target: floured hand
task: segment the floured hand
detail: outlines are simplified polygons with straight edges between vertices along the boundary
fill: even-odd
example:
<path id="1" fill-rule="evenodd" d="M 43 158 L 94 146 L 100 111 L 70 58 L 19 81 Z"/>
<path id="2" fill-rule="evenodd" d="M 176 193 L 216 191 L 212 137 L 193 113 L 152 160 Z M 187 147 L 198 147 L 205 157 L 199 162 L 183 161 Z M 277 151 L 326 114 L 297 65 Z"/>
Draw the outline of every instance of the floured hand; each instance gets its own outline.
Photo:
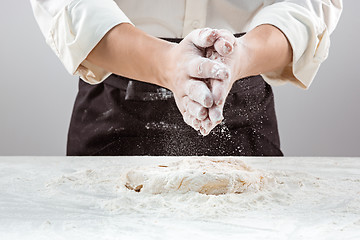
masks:
<path id="1" fill-rule="evenodd" d="M 213 59 L 205 58 L 207 49 L 211 47 L 218 50 L 222 54 L 226 55 L 232 52 L 233 48 L 232 44 L 224 38 L 220 38 L 219 30 L 205 29 L 200 29 L 192 32 L 186 37 L 179 44 L 175 44 L 169 53 L 169 63 L 167 71 L 169 72 L 168 77 L 169 81 L 167 86 L 174 94 L 175 100 L 178 107 L 183 116 L 185 122 L 197 130 L 200 130 L 202 134 L 206 135 L 206 123 L 210 125 L 209 110 L 213 107 L 214 103 L 213 93 L 211 91 L 210 82 L 206 79 L 217 79 L 221 81 L 228 81 L 230 78 L 230 68 L 220 61 Z M 222 121 L 222 115 L 217 118 Z"/>
<path id="2" fill-rule="evenodd" d="M 196 88 L 192 88 L 188 94 L 189 98 L 187 99 L 188 105 L 190 107 L 189 111 L 185 112 L 185 121 L 190 125 L 195 125 L 195 129 L 200 130 L 202 135 L 208 135 L 213 128 L 223 120 L 223 109 L 226 98 L 233 83 L 235 72 L 233 67 L 236 65 L 232 62 L 234 49 L 237 47 L 237 41 L 231 32 L 224 30 L 220 30 L 205 28 L 207 29 L 197 30 L 191 33 L 197 38 L 193 39 L 193 43 L 200 49 L 205 50 L 205 56 L 210 60 L 225 64 L 230 73 L 226 76 L 222 78 L 220 77 L 215 77 L 207 78 L 206 74 L 202 74 L 202 70 L 198 72 L 199 74 L 198 78 L 203 81 L 211 92 L 213 100 L 213 104 L 210 108 L 205 105 L 206 109 L 197 107 L 190 101 L 195 99 L 192 96 L 192 92 L 199 90 Z"/>

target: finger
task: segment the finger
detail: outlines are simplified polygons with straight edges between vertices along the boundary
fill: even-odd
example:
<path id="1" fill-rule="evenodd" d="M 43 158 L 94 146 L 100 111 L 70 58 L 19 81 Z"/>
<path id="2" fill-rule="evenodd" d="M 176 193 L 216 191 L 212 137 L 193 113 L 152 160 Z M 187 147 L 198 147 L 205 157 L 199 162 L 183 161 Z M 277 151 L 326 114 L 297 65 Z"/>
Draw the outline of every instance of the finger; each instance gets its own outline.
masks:
<path id="1" fill-rule="evenodd" d="M 220 38 L 215 42 L 214 47 L 216 51 L 217 52 L 222 56 L 226 56 L 231 54 L 233 51 L 233 45 L 228 41 L 222 38 Z"/>
<path id="2" fill-rule="evenodd" d="M 228 95 L 229 83 L 228 81 L 221 81 L 216 79 L 212 79 L 211 82 L 211 87 L 213 96 L 213 100 L 215 105 L 221 105 L 224 103 L 227 96 Z"/>
<path id="3" fill-rule="evenodd" d="M 213 99 L 212 94 L 210 90 L 207 85 L 203 81 L 197 80 L 192 80 L 192 79 L 187 81 L 185 88 L 185 94 L 192 100 L 198 103 L 202 106 L 206 108 L 210 108 L 213 104 Z"/>
<path id="4" fill-rule="evenodd" d="M 218 30 L 218 38 L 214 44 L 215 51 L 216 50 L 220 55 L 224 56 L 228 55 L 232 53 L 235 45 L 236 43 L 236 39 L 234 35 L 229 31 L 224 29 L 220 29 L 222 30 Z"/>
<path id="5" fill-rule="evenodd" d="M 187 96 L 186 97 L 186 111 L 190 113 L 189 114 L 193 116 L 197 119 L 199 120 L 203 120 L 207 117 L 208 113 L 208 112 L 207 108 L 204 107 L 198 103 L 192 100 Z"/>
<path id="6" fill-rule="evenodd" d="M 200 130 L 200 132 L 203 136 L 207 136 L 209 134 L 201 125 L 199 132 Z"/>
<path id="7" fill-rule="evenodd" d="M 199 132 L 200 130 L 200 133 L 204 136 L 210 135 L 209 134 L 211 131 L 216 125 L 212 126 L 211 126 L 207 128 L 206 129 L 201 126 Z"/>
<path id="8" fill-rule="evenodd" d="M 193 128 L 198 131 L 199 130 L 200 130 L 201 125 L 201 121 L 195 118 L 192 120 L 193 126 Z"/>
<path id="9" fill-rule="evenodd" d="M 204 136 L 205 136 L 209 134 L 213 127 L 213 125 L 208 117 L 207 119 L 206 119 L 202 121 L 201 120 L 200 133 Z"/>
<path id="10" fill-rule="evenodd" d="M 213 78 L 225 80 L 229 78 L 230 76 L 230 69 L 224 64 L 220 62 L 201 57 L 195 57 L 188 65 L 188 73 L 191 77 L 196 78 L 206 79 L 207 78 Z"/>
<path id="11" fill-rule="evenodd" d="M 217 29 L 218 37 L 218 38 L 222 38 L 226 40 L 231 43 L 232 46 L 233 44 L 233 47 L 236 43 L 236 38 L 229 30 L 223 29 L 219 29 L 218 31 Z"/>
<path id="12" fill-rule="evenodd" d="M 191 35 L 191 40 L 195 46 L 199 47 L 200 48 L 206 48 L 212 46 L 213 46 L 219 35 L 217 30 L 215 29 L 208 28 L 204 28 L 202 29 L 198 29 L 192 32 Z"/>
<path id="13" fill-rule="evenodd" d="M 210 123 L 212 124 L 206 123 L 201 125 L 200 129 L 200 133 L 204 136 L 208 135 L 217 125 L 221 123 L 221 121 L 220 121 L 216 123 Z"/>
<path id="14" fill-rule="evenodd" d="M 206 57 L 207 58 L 211 60 L 225 62 L 225 57 L 220 55 L 213 47 L 211 48 L 207 48 L 206 51 L 205 55 Z"/>
<path id="15" fill-rule="evenodd" d="M 201 124 L 201 122 L 197 119 L 187 112 L 186 111 L 183 115 L 184 122 L 195 129 L 196 131 L 200 130 Z"/>
<path id="16" fill-rule="evenodd" d="M 223 107 L 221 106 L 213 106 L 213 107 L 209 109 L 209 118 L 212 124 L 212 125 L 216 125 L 220 123 L 223 119 Z"/>

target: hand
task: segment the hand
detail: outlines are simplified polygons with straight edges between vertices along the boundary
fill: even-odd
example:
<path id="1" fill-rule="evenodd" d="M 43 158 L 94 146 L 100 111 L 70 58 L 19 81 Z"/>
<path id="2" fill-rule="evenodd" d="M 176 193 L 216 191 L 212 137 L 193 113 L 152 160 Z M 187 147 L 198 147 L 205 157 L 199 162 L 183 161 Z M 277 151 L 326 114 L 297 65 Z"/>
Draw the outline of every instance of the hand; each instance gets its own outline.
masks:
<path id="1" fill-rule="evenodd" d="M 277 28 L 268 24 L 261 25 L 250 31 L 242 37 L 235 40 L 230 32 L 223 30 L 214 30 L 208 29 L 196 30 L 188 35 L 180 44 L 172 44 L 149 35 L 130 24 L 124 23 L 118 25 L 109 31 L 89 54 L 86 59 L 93 64 L 115 74 L 165 87 L 173 91 L 176 102 L 186 122 L 205 135 L 222 120 L 222 110 L 227 95 L 233 83 L 238 79 L 267 72 L 282 70 L 292 62 L 292 48 L 285 35 Z"/>
<path id="2" fill-rule="evenodd" d="M 209 85 L 213 95 L 214 105 L 209 111 L 209 120 L 202 121 L 204 132 L 201 132 L 205 135 L 209 133 L 216 125 L 220 123 L 218 116 L 222 113 L 226 97 L 235 81 L 244 77 L 258 75 L 262 73 L 276 72 L 286 74 L 290 79 L 292 74 L 288 67 L 292 60 L 293 54 L 291 46 L 285 35 L 277 28 L 271 25 L 265 24 L 257 27 L 250 31 L 240 38 L 235 38 L 228 30 L 218 30 L 219 35 L 223 37 L 218 40 L 225 39 L 231 44 L 233 44 L 233 50 L 231 54 L 224 54 L 216 48 L 217 44 L 212 47 L 206 49 L 206 55 L 210 60 L 214 60 L 223 63 L 230 68 L 230 76 L 227 80 L 215 79 L 207 80 L 211 83 Z"/>
<path id="3" fill-rule="evenodd" d="M 200 131 L 203 136 L 208 135 L 213 128 L 223 120 L 223 109 L 226 98 L 231 88 L 232 84 L 236 79 L 235 68 L 237 65 L 234 60 L 237 59 L 233 53 L 237 44 L 237 40 L 232 33 L 226 30 L 207 29 L 197 30 L 188 35 L 189 38 L 197 49 L 198 54 L 202 54 L 207 58 L 220 64 L 225 64 L 227 68 L 227 74 L 223 77 L 211 77 L 205 72 L 199 71 L 197 76 L 190 74 L 191 77 L 198 80 L 191 80 L 191 81 L 202 86 L 203 90 L 198 87 L 193 87 L 187 90 L 187 96 L 184 97 L 185 101 L 185 110 L 182 112 L 186 123 L 187 123 L 195 129 Z M 200 102 L 193 96 L 200 93 L 199 97 L 209 96 L 209 92 L 210 90 L 213 104 L 211 105 L 197 104 Z M 193 67 L 202 66 L 194 64 Z"/>
<path id="4" fill-rule="evenodd" d="M 205 126 L 210 125 L 209 110 L 213 107 L 214 99 L 207 79 L 216 79 L 220 81 L 227 81 L 230 77 L 230 68 L 220 61 L 213 59 L 205 58 L 206 53 L 208 48 L 212 48 L 219 52 L 225 56 L 229 54 L 233 51 L 233 45 L 227 40 L 227 36 L 223 38 L 218 30 L 206 28 L 193 31 L 178 44 L 174 44 L 173 48 L 169 51 L 169 63 L 167 71 L 169 80 L 167 86 L 174 94 L 175 100 L 178 107 L 183 116 L 185 122 L 196 130 L 200 130 L 202 134 L 206 134 Z M 219 115 L 211 114 L 211 119 L 218 122 L 222 120 L 221 111 Z M 218 113 L 215 110 L 210 112 Z"/>
<path id="5" fill-rule="evenodd" d="M 212 78 L 219 79 L 228 79 L 230 70 L 223 63 L 205 58 L 206 48 L 214 46 L 216 50 L 225 55 L 228 52 L 232 51 L 231 44 L 221 41 L 217 41 L 219 38 L 219 33 L 215 30 L 208 29 L 196 30 L 188 35 L 180 44 L 174 44 L 151 36 L 131 25 L 125 23 L 116 26 L 108 32 L 87 57 L 87 60 L 93 64 L 116 74 L 130 78 L 158 85 L 170 89 L 174 94 L 177 105 L 183 115 L 185 121 L 196 129 L 201 131 L 201 121 L 208 119 L 208 108 L 212 107 L 214 100 L 211 92 L 204 80 Z"/>
<path id="6" fill-rule="evenodd" d="M 220 37 L 215 45 L 210 47 L 206 49 L 206 57 L 211 60 L 218 61 L 216 62 L 222 63 L 229 67 L 230 71 L 229 78 L 225 79 L 209 79 L 209 84 L 213 97 L 214 104 L 209 110 L 208 114 L 208 118 L 202 121 L 201 132 L 204 136 L 205 135 L 209 134 L 211 130 L 217 126 L 223 119 L 223 110 L 226 98 L 234 82 L 240 77 L 239 74 L 241 65 L 239 61 L 240 60 L 241 44 L 239 43 L 239 39 L 235 38 L 233 34 L 226 30 L 218 30 Z M 221 51 L 218 50 L 217 46 L 222 46 L 223 41 L 230 43 L 234 50 L 229 53 L 225 54 Z"/>

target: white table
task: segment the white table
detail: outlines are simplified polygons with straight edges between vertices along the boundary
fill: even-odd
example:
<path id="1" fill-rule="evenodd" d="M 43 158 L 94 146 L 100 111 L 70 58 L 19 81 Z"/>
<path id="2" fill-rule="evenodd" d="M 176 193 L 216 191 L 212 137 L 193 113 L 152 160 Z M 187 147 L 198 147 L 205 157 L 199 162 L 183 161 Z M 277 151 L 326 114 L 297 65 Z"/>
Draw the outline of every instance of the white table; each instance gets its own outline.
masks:
<path id="1" fill-rule="evenodd" d="M 0 157 L 0 239 L 180 239 L 356 239 L 360 239 L 360 158 L 236 158 L 257 169 L 261 169 L 275 177 L 276 181 L 266 189 L 258 192 L 217 196 L 209 196 L 197 193 L 181 194 L 148 195 L 129 191 L 118 185 L 121 173 L 125 169 L 138 166 L 158 164 L 181 160 L 185 157 L 83 157 L 79 158 L 67 157 Z"/>

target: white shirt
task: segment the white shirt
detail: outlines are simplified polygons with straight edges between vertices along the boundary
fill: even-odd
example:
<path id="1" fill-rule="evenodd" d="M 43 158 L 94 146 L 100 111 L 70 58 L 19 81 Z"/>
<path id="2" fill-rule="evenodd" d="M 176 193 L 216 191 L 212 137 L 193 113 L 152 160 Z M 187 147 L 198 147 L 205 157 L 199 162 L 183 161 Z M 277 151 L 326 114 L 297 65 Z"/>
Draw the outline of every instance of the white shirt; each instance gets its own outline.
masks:
<path id="1" fill-rule="evenodd" d="M 342 0 L 185 0 L 47 0 L 30 0 L 32 5 L 35 17 L 48 44 L 71 74 L 78 75 L 85 81 L 92 84 L 99 83 L 111 74 L 103 69 L 88 62 L 86 57 L 108 31 L 115 26 L 121 23 L 131 23 L 147 33 L 157 37 L 177 38 L 184 37 L 194 29 L 207 27 L 222 29 L 227 29 L 234 33 L 246 32 L 262 24 L 271 24 L 277 27 L 286 35 L 293 49 L 293 61 L 289 66 L 277 72 L 261 74 L 269 84 L 278 85 L 287 82 L 291 82 L 303 88 L 308 88 L 315 76 L 321 63 L 327 58 L 330 44 L 329 36 L 336 26 L 342 11 Z"/>

